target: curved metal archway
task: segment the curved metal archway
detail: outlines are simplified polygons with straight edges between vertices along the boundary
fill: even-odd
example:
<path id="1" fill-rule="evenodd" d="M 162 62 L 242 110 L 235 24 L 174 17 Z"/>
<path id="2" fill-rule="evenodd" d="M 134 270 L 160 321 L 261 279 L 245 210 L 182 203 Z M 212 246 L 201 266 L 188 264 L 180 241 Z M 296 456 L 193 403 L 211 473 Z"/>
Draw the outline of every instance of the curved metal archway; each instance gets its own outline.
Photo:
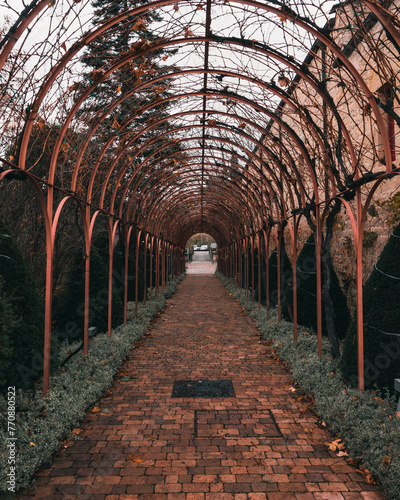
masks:
<path id="1" fill-rule="evenodd" d="M 295 263 L 300 222 L 303 216 L 314 226 L 318 261 L 324 222 L 333 200 L 340 200 L 351 221 L 357 257 L 357 291 L 359 366 L 359 388 L 363 389 L 362 258 L 362 237 L 367 210 L 378 188 L 398 175 L 394 127 L 400 125 L 396 93 L 399 87 L 398 60 L 400 43 L 398 2 L 363 0 L 340 2 L 333 13 L 327 11 L 325 2 L 309 7 L 295 0 L 290 8 L 281 1 L 229 0 L 222 4 L 209 0 L 204 4 L 183 0 L 160 0 L 139 5 L 97 24 L 89 0 L 82 0 L 64 11 L 65 1 L 35 0 L 13 21 L 0 44 L 0 63 L 5 77 L 1 80 L 0 112 L 2 129 L 0 181 L 5 183 L 11 174 L 24 172 L 38 194 L 46 229 L 47 260 L 44 392 L 49 388 L 54 240 L 67 201 L 75 202 L 83 219 L 86 257 L 85 310 L 85 354 L 88 346 L 89 271 L 92 236 L 98 216 L 106 218 L 109 235 L 109 331 L 111 335 L 113 251 L 119 226 L 124 234 L 127 263 L 131 238 L 136 250 L 136 305 L 139 244 L 149 248 L 150 268 L 162 269 L 162 283 L 183 270 L 181 256 L 186 239 L 196 231 L 211 232 L 220 246 L 220 270 L 233 278 L 242 273 L 241 252 L 245 254 L 246 270 L 251 264 L 254 285 L 254 250 L 268 258 L 272 230 L 279 248 L 287 225 Z M 124 30 L 130 32 L 131 42 L 127 50 L 101 53 L 101 46 Z M 45 167 L 35 155 L 40 131 L 45 129 L 51 145 L 51 157 Z M 321 342 L 321 271 L 317 273 L 318 336 Z M 89 69 L 83 61 L 95 46 L 102 65 Z M 382 45 L 366 59 L 362 47 L 363 41 Z M 381 30 L 372 35 L 363 19 L 370 19 Z M 152 26 L 146 15 L 156 11 L 160 19 Z M 127 295 L 127 265 L 125 281 L 125 322 Z M 392 96 L 385 102 L 382 88 Z"/>

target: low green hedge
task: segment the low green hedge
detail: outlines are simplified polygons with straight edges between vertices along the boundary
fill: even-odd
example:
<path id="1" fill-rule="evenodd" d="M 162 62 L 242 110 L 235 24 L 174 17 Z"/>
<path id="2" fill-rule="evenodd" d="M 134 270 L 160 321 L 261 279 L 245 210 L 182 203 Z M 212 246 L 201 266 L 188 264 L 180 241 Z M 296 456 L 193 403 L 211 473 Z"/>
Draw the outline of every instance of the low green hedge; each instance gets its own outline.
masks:
<path id="1" fill-rule="evenodd" d="M 81 351 L 71 358 L 62 370 L 58 371 L 51 379 L 51 389 L 44 398 L 41 394 L 42 388 L 40 384 L 34 390 L 17 390 L 16 401 L 15 437 L 16 441 L 16 484 L 18 489 L 28 486 L 31 482 L 33 474 L 42 464 L 49 463 L 54 452 L 60 448 L 61 441 L 68 436 L 73 428 L 77 426 L 86 413 L 88 407 L 98 400 L 111 384 L 113 377 L 132 348 L 133 342 L 143 336 L 150 325 L 152 319 L 164 308 L 166 301 L 174 292 L 179 282 L 183 279 L 184 275 L 166 287 L 164 291 L 144 305 L 138 304 L 138 317 L 135 316 L 135 303 L 128 303 L 128 324 L 117 326 L 110 337 L 106 334 L 98 334 L 88 356 L 84 356 Z M 9 471 L 7 441 L 7 405 L 6 394 L 0 394 L 0 494 L 8 489 L 7 475 Z M 66 358 L 68 352 L 75 349 L 79 344 L 79 342 L 61 348 L 61 359 Z"/>
<path id="2" fill-rule="evenodd" d="M 383 396 L 377 391 L 366 391 L 362 393 L 344 382 L 340 370 L 340 360 L 331 360 L 329 340 L 323 338 L 323 355 L 320 359 L 317 354 L 317 336 L 303 327 L 299 328 L 298 342 L 293 341 L 293 324 L 285 321 L 278 323 L 275 311 L 268 318 L 265 307 L 258 308 L 258 304 L 245 297 L 245 294 L 219 273 L 218 276 L 233 296 L 238 299 L 251 316 L 257 320 L 257 324 L 264 339 L 272 341 L 272 345 L 280 359 L 286 362 L 296 382 L 305 393 L 314 395 L 316 411 L 321 419 L 328 425 L 331 432 L 339 436 L 345 443 L 351 457 L 362 457 L 362 463 L 371 473 L 384 490 L 388 499 L 400 500 L 400 422 L 396 418 L 396 400 L 388 395 Z"/>

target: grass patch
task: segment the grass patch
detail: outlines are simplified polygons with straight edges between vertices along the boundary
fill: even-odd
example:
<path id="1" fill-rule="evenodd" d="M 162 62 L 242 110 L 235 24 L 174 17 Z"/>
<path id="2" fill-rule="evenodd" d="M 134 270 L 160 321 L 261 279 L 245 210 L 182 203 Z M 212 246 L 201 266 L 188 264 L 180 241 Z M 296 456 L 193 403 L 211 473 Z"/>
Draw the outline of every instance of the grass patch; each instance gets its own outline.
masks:
<path id="1" fill-rule="evenodd" d="M 268 319 L 266 309 L 246 298 L 245 294 L 219 273 L 217 275 L 232 295 L 239 300 L 249 315 L 257 320 L 257 324 L 264 339 L 269 340 L 278 357 L 285 361 L 300 389 L 307 394 L 313 394 L 315 401 L 315 410 L 322 421 L 328 425 L 330 430 L 344 441 L 350 456 L 359 458 L 363 466 L 368 470 L 383 489 L 388 499 L 400 500 L 400 421 L 396 419 L 396 400 L 387 394 L 382 395 L 377 391 L 372 390 L 361 393 L 344 382 L 339 368 L 340 360 L 333 360 L 330 355 L 330 345 L 327 339 L 323 338 L 323 355 L 320 359 L 317 354 L 317 336 L 311 331 L 299 326 L 298 342 L 293 341 L 293 324 L 285 321 L 278 323 L 276 313 L 272 312 Z"/>
<path id="2" fill-rule="evenodd" d="M 35 389 L 17 391 L 16 396 L 15 442 L 16 446 L 16 491 L 31 484 L 33 474 L 41 465 L 51 463 L 52 454 L 60 448 L 62 440 L 69 436 L 73 428 L 77 426 L 85 415 L 87 410 L 109 387 L 115 374 L 132 348 L 133 342 L 141 338 L 146 332 L 152 320 L 165 307 L 166 301 L 174 292 L 179 282 L 183 279 L 184 275 L 165 287 L 165 291 L 145 304 L 138 304 L 138 317 L 135 316 L 135 303 L 128 303 L 128 321 L 126 325 L 121 325 L 114 329 L 110 337 L 106 334 L 100 334 L 95 337 L 95 343 L 86 357 L 81 351 L 68 361 L 64 368 L 52 376 L 50 392 L 43 398 L 41 394 L 42 387 L 39 383 Z M 7 441 L 7 406 L 6 395 L 2 394 L 0 398 L 0 493 L 8 490 L 7 475 L 9 471 Z M 77 342 L 61 348 L 61 360 L 67 356 L 67 352 L 75 349 L 80 344 Z"/>

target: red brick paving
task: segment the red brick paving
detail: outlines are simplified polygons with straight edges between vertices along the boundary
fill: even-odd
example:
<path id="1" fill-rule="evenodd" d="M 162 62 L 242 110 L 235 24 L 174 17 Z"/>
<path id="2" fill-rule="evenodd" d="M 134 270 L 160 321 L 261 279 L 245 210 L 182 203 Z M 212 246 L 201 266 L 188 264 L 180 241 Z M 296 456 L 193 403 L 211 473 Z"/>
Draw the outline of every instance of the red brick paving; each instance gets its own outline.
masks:
<path id="1" fill-rule="evenodd" d="M 254 322 L 244 314 L 239 303 L 231 298 L 215 276 L 187 276 L 179 286 L 177 293 L 169 301 L 165 312 L 152 327 L 150 335 L 141 342 L 141 348 L 133 350 L 122 368 L 133 380 L 122 382 L 117 377 L 112 386 L 112 393 L 96 404 L 103 409 L 113 409 L 112 413 L 88 413 L 82 424 L 81 440 L 68 442 L 66 448 L 55 454 L 51 469 L 40 469 L 36 476 L 36 491 L 19 493 L 18 498 L 52 499 L 129 500 L 142 499 L 161 500 L 380 500 L 384 499 L 377 486 L 365 483 L 362 476 L 323 444 L 330 439 L 328 432 L 318 426 L 317 420 L 295 393 L 290 392 L 291 376 L 272 356 L 268 346 L 260 342 Z M 171 398 L 174 380 L 207 380 L 229 379 L 233 382 L 236 398 Z M 194 438 L 195 413 L 202 418 L 197 418 L 197 439 Z M 276 420 L 281 436 L 271 424 L 271 419 Z"/>

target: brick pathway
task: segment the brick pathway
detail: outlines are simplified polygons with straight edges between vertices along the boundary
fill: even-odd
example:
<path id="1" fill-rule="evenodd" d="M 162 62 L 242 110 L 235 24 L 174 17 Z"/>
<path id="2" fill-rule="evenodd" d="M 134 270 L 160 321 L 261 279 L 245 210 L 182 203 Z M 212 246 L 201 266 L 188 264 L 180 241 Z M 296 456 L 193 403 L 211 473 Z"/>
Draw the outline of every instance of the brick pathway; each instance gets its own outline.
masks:
<path id="1" fill-rule="evenodd" d="M 120 373 L 124 378 L 113 383 L 112 392 L 96 404 L 105 412 L 95 413 L 89 411 L 83 422 L 81 440 L 68 442 L 67 447 L 55 455 L 52 468 L 42 470 L 36 475 L 37 489 L 32 495 L 20 494 L 17 498 L 64 499 L 113 499 L 267 500 L 376 500 L 384 498 L 376 486 L 365 483 L 362 476 L 323 444 L 330 438 L 326 430 L 319 427 L 315 418 L 306 408 L 306 403 L 289 390 L 291 383 L 290 375 L 271 355 L 270 348 L 259 340 L 254 322 L 244 314 L 238 302 L 231 298 L 215 276 L 189 276 L 180 284 L 177 294 L 169 300 L 166 311 L 153 326 L 149 334 L 131 354 Z M 174 380 L 220 380 L 232 380 L 236 398 L 171 398 Z"/>
<path id="2" fill-rule="evenodd" d="M 206 261 L 194 261 L 192 262 L 188 262 L 186 265 L 186 273 L 189 274 L 214 274 L 216 270 L 216 262 Z"/>

